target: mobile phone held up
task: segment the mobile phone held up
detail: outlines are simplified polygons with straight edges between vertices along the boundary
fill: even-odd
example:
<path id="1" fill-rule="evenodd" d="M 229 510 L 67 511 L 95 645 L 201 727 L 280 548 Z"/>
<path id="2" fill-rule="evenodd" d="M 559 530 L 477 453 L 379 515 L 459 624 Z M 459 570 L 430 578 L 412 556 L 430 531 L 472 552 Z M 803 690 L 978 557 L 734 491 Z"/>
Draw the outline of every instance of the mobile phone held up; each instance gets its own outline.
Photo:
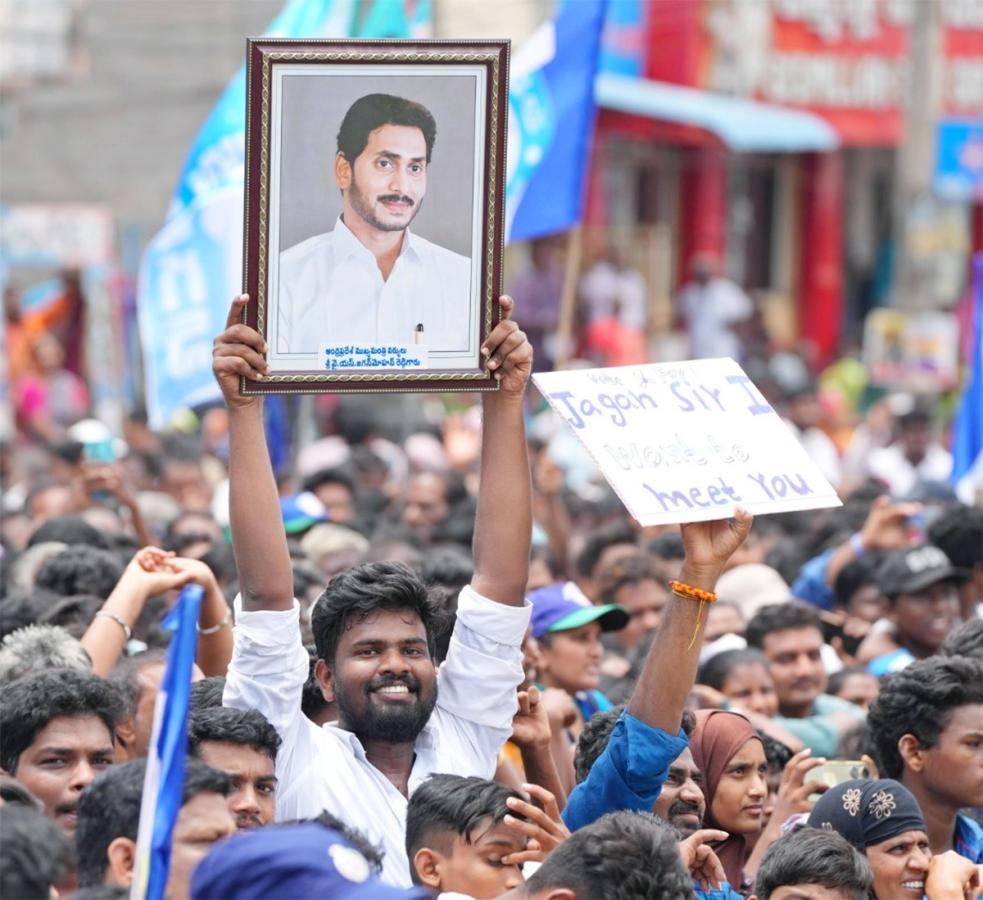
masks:
<path id="1" fill-rule="evenodd" d="M 866 780 L 871 778 L 870 768 L 861 760 L 832 760 L 810 770 L 805 775 L 805 782 L 815 781 L 826 785 L 831 788 L 843 782 L 858 779 Z M 810 794 L 809 800 L 814 801 L 820 797 L 819 793 Z"/>

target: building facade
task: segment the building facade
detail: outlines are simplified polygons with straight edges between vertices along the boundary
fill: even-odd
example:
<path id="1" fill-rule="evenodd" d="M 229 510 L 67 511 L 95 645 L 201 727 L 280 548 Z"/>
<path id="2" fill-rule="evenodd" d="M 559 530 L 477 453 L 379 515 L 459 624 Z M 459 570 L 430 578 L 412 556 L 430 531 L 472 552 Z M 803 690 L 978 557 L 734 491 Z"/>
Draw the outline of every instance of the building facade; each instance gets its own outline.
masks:
<path id="1" fill-rule="evenodd" d="M 912 45 L 917 0 L 661 0 L 616 0 L 622 21 L 608 24 L 606 70 L 621 79 L 602 95 L 588 207 L 588 223 L 610 227 L 659 228 L 671 237 L 672 286 L 685 280 L 693 257 L 702 252 L 718 256 L 734 279 L 784 309 L 788 329 L 811 341 L 824 359 L 871 307 L 892 302 L 896 253 L 904 252 L 921 266 L 919 301 L 928 308 L 951 308 L 965 291 L 970 249 L 983 247 L 983 221 L 978 184 L 983 183 L 983 1 L 937 0 L 937 43 L 931 74 L 917 67 Z M 936 119 L 968 125 L 955 161 L 976 176 L 976 191 L 932 189 L 931 172 L 923 172 L 928 190 L 902 213 L 912 220 L 898 248 L 899 151 L 905 140 L 904 104 L 911 94 L 907 79 L 937 78 Z M 831 147 L 810 139 L 809 123 L 786 114 L 807 114 L 824 122 L 836 136 Z M 657 89 L 642 103 L 643 89 Z"/>

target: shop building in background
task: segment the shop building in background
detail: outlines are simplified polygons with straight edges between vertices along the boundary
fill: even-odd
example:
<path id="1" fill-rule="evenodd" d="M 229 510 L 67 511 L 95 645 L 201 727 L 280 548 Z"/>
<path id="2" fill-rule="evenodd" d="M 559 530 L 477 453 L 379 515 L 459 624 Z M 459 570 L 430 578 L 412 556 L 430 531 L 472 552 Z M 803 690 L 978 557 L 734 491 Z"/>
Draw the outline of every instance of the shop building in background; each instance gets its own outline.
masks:
<path id="1" fill-rule="evenodd" d="M 694 255 L 711 252 L 725 262 L 728 275 L 762 298 L 788 333 L 809 339 L 823 359 L 857 329 L 868 309 L 891 302 L 895 247 L 893 213 L 906 81 L 912 73 L 908 39 L 919 0 L 658 0 L 613 0 L 598 85 L 599 117 L 588 192 L 587 233 L 630 234 L 656 293 L 666 296 L 685 280 Z M 928 309 L 952 309 L 966 291 L 970 250 L 983 246 L 983 0 L 938 0 L 938 151 L 934 189 L 910 209 L 905 252 L 916 255 L 925 275 L 918 300 Z M 653 246 L 670 271 L 647 266 Z"/>

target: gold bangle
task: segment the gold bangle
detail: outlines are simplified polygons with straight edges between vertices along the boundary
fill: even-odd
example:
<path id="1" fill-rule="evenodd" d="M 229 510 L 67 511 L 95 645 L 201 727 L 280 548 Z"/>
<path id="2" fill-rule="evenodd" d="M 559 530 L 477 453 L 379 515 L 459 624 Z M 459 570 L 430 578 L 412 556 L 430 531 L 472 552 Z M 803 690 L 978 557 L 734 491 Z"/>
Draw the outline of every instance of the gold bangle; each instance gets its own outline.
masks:
<path id="1" fill-rule="evenodd" d="M 196 628 L 199 635 L 207 636 L 216 633 L 226 626 L 230 624 L 232 617 L 232 613 L 231 609 L 227 609 L 225 616 L 220 622 L 212 626 L 205 628 L 196 623 Z"/>

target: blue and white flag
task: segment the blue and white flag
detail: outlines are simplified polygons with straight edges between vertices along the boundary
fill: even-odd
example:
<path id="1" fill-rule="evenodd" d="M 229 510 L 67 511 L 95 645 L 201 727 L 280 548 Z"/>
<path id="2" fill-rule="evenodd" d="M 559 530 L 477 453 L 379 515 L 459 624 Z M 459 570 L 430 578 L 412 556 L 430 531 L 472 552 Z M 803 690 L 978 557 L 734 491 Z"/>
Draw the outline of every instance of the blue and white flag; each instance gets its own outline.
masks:
<path id="1" fill-rule="evenodd" d="M 180 409 L 219 399 L 220 394 L 211 374 L 212 339 L 224 329 L 230 299 L 241 291 L 242 268 L 246 78 L 244 66 L 236 73 L 198 134 L 189 152 L 164 226 L 147 247 L 141 265 L 138 284 L 138 312 L 145 363 L 146 395 L 151 428 L 162 428 Z M 430 21 L 430 0 L 290 0 L 266 31 L 267 36 L 316 38 L 335 37 L 420 37 L 426 32 Z"/>
<path id="2" fill-rule="evenodd" d="M 191 585 L 183 590 L 176 604 L 161 624 L 175 632 L 168 649 L 165 671 L 156 701 L 140 813 L 134 882 L 131 887 L 130 900 L 162 900 L 168 877 L 173 829 L 182 805 L 187 747 L 187 720 L 190 703 L 191 678 L 197 644 L 197 626 L 203 594 L 201 586 Z"/>
<path id="3" fill-rule="evenodd" d="M 584 195 L 584 179 L 595 119 L 594 81 L 597 72 L 601 34 L 605 18 L 606 0 L 565 0 L 556 19 L 541 26 L 513 57 L 509 91 L 509 126 L 506 199 L 506 242 L 526 240 L 569 228 L 581 220 Z"/>
<path id="4" fill-rule="evenodd" d="M 983 484 L 983 253 L 978 253 L 973 260 L 972 339 L 968 380 L 963 391 L 953 428 L 953 463 L 952 482 L 957 494 L 962 501 L 970 504 L 974 502 L 976 490 Z"/>

